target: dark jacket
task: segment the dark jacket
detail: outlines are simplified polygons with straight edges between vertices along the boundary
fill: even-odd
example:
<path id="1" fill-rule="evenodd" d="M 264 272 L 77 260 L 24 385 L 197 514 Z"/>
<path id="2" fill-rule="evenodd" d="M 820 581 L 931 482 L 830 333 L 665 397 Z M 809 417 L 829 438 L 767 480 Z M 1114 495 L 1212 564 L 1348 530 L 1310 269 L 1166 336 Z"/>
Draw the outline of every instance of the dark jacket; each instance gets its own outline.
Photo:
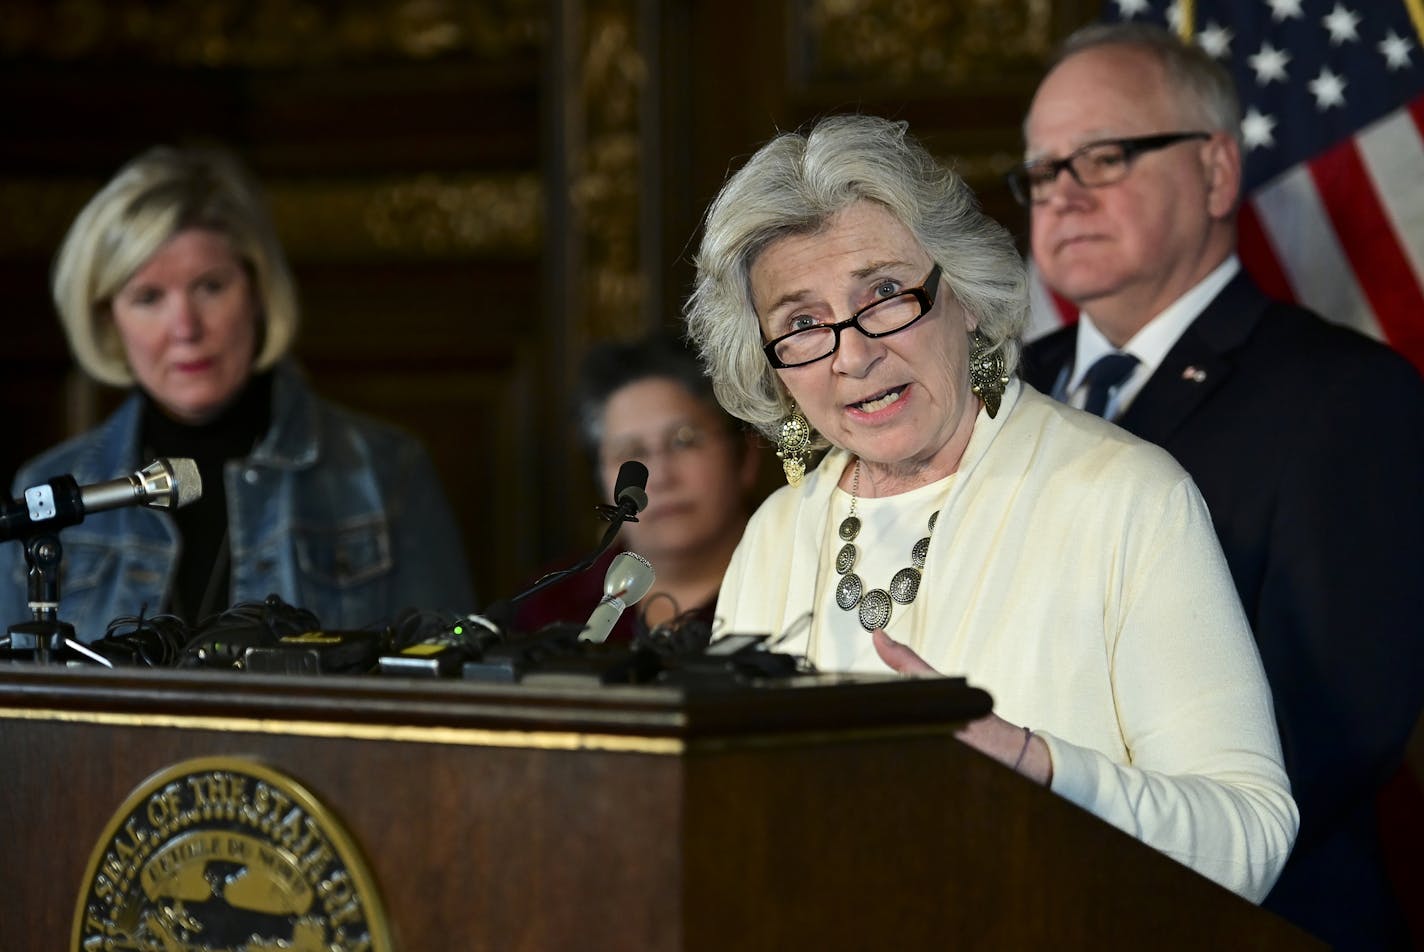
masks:
<path id="1" fill-rule="evenodd" d="M 1402 923 L 1381 864 L 1375 804 L 1378 791 L 1396 768 L 1424 701 L 1424 383 L 1414 368 L 1390 349 L 1300 308 L 1271 301 L 1242 273 L 1231 282 L 1187 329 L 1117 424 L 1169 450 L 1192 476 L 1203 493 L 1260 650 L 1273 693 L 1287 769 L 1302 821 L 1293 854 L 1264 905 L 1342 948 L 1381 948 L 1403 941 Z M 1047 393 L 1074 354 L 1077 328 L 1069 327 L 1026 347 L 1022 372 L 1027 381 Z"/>

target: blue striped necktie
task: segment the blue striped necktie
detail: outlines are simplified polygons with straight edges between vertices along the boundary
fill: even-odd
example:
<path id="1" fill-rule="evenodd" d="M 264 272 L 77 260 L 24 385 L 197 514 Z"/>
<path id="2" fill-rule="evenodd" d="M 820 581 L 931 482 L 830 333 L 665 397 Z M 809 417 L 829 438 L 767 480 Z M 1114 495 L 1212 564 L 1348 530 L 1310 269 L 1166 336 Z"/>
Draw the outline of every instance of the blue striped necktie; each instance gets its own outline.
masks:
<path id="1" fill-rule="evenodd" d="M 1087 412 L 1102 417 L 1108 402 L 1110 391 L 1120 385 L 1131 373 L 1138 363 L 1138 358 L 1128 353 L 1114 352 L 1099 358 L 1088 371 L 1084 378 L 1088 388 L 1087 396 L 1084 408 Z"/>

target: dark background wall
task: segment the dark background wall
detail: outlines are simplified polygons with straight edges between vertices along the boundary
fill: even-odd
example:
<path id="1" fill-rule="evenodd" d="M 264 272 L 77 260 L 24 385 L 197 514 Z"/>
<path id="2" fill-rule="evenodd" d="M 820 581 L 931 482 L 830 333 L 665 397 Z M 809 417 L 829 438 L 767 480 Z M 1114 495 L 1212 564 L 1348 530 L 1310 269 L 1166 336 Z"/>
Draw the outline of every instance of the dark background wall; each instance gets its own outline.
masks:
<path id="1" fill-rule="evenodd" d="M 88 384 L 72 366 L 48 296 L 48 263 L 79 207 L 123 162 L 151 144 L 217 141 L 235 147 L 263 181 L 301 290 L 304 317 L 296 354 L 321 393 L 416 431 L 429 446 L 455 503 L 484 599 L 510 593 L 542 563 L 587 544 L 597 534 L 591 479 L 572 442 L 566 407 L 570 376 L 587 342 L 673 324 L 689 285 L 699 216 L 727 173 L 772 134 L 828 112 L 860 110 L 901 118 L 975 185 L 989 211 L 1020 235 L 1024 222 L 997 179 L 1020 152 L 1018 124 L 1053 42 L 1097 13 L 1095 0 L 376 0 L 361 3 L 117 0 L 0 0 L 0 278 L 6 346 L 0 349 L 0 398 L 8 424 L 0 449 L 0 479 L 29 456 L 101 419 L 121 394 Z"/>

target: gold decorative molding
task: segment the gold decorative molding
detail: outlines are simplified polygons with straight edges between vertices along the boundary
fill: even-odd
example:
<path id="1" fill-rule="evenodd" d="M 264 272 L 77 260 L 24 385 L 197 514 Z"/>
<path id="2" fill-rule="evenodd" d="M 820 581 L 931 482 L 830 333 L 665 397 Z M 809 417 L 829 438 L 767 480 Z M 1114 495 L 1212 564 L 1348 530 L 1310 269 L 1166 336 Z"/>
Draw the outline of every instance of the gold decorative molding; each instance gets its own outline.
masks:
<path id="1" fill-rule="evenodd" d="M 640 268 L 639 195 L 638 181 L 641 165 L 640 108 L 647 81 L 647 65 L 639 49 L 637 0 L 590 0 L 582 5 L 584 30 L 579 51 L 579 89 L 565 92 L 580 97 L 583 130 L 570 130 L 570 141 L 581 141 L 570 169 L 569 200 L 584 228 L 582 285 L 586 304 L 583 330 L 590 339 L 633 336 L 642 330 L 642 309 L 649 292 Z"/>
<path id="2" fill-rule="evenodd" d="M 379 724 L 338 721 L 319 721 L 220 716 L 182 715 L 53 709 L 0 709 L 0 719 L 202 731 L 231 732 L 461 746 L 569 751 L 592 750 L 679 756 L 686 752 L 687 744 L 679 738 L 550 730 L 531 730 Z"/>
<path id="3" fill-rule="evenodd" d="M 300 0 L 205 0 L 199 4 L 179 0 L 6 0 L 0 37 L 0 57 L 19 57 L 61 63 L 85 59 L 135 57 L 144 63 L 184 66 L 264 68 L 386 61 L 421 61 L 450 56 L 477 56 L 484 59 L 507 58 L 538 51 L 543 45 L 548 12 L 544 0 L 391 0 L 357 3 L 313 3 Z"/>
<path id="4" fill-rule="evenodd" d="M 854 82 L 893 86 L 929 82 L 962 88 L 986 76 L 1040 68 L 1056 42 L 1052 0 L 794 0 L 792 35 L 804 36 L 802 81 L 835 83 Z"/>
<path id="5" fill-rule="evenodd" d="M 542 237 L 543 189 L 539 176 L 533 172 L 500 176 L 423 175 L 378 181 L 293 183 L 279 181 L 267 187 L 273 218 L 291 257 L 298 258 L 342 259 L 373 256 L 422 258 L 538 256 Z"/>
<path id="6" fill-rule="evenodd" d="M 289 256 L 295 259 L 363 259 L 375 256 L 413 258 L 537 257 L 541 250 L 544 208 L 543 186 L 537 172 L 503 175 L 428 174 L 371 181 L 270 181 L 266 190 L 274 221 Z M 98 182 L 10 179 L 0 180 L 0 219 L 10 224 L 0 231 L 0 256 L 52 256 L 76 214 L 103 183 Z"/>
<path id="7" fill-rule="evenodd" d="M 842 744 L 848 741 L 950 737 L 961 725 L 951 722 L 776 733 L 738 733 L 689 739 L 646 733 L 601 733 L 567 730 L 429 726 L 226 716 L 185 715 L 37 708 L 0 708 L 0 721 L 7 720 L 269 735 L 454 746 L 554 751 L 597 751 L 678 757 L 693 753 Z"/>

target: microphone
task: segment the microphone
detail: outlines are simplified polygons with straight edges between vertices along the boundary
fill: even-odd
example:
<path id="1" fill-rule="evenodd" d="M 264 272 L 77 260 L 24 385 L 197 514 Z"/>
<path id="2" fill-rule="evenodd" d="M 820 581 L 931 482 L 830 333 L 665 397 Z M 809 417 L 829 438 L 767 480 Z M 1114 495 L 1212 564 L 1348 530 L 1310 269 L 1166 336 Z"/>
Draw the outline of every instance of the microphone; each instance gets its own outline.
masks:
<path id="1" fill-rule="evenodd" d="M 634 553 L 624 551 L 612 560 L 605 576 L 603 597 L 591 614 L 583 632 L 577 640 L 599 644 L 606 640 L 612 628 L 627 607 L 637 602 L 647 594 L 656 578 L 653 567 L 646 559 Z"/>
<path id="2" fill-rule="evenodd" d="M 628 460 L 621 465 L 615 482 L 614 497 L 616 508 L 623 516 L 623 521 L 637 521 L 634 517 L 648 505 L 648 497 L 645 488 L 649 477 L 649 473 L 645 464 L 636 460 Z"/>
<path id="3" fill-rule="evenodd" d="M 616 505 L 596 505 L 595 510 L 602 518 L 611 523 L 594 551 L 570 568 L 546 574 L 528 588 L 509 599 L 498 602 L 479 617 L 480 623 L 493 628 L 502 628 L 511 615 L 513 607 L 534 594 L 570 576 L 587 569 L 608 549 L 624 523 L 637 521 L 636 514 L 646 507 L 648 499 L 645 489 L 649 472 L 644 464 L 635 460 L 628 460 L 621 464 L 615 483 L 614 493 Z"/>
<path id="4" fill-rule="evenodd" d="M 201 480 L 196 463 L 188 458 L 159 458 L 131 475 L 80 487 L 71 475 L 49 477 L 49 481 L 26 489 L 22 498 L 0 502 L 0 541 L 24 537 L 39 529 L 54 530 L 81 523 L 88 514 L 133 505 L 166 510 L 186 506 L 202 496 Z"/>
<path id="5" fill-rule="evenodd" d="M 196 462 L 189 458 L 160 458 L 128 476 L 80 487 L 81 502 L 86 514 L 134 505 L 166 510 L 184 507 L 198 500 L 202 494 L 201 478 Z"/>
<path id="6" fill-rule="evenodd" d="M 596 548 L 584 558 L 569 568 L 547 573 L 525 589 L 512 597 L 495 601 L 484 612 L 467 615 L 463 621 L 469 624 L 467 643 L 477 646 L 495 645 L 513 633 L 517 606 L 526 599 L 573 575 L 586 570 L 608 549 L 624 523 L 636 520 L 636 514 L 646 507 L 648 501 L 645 489 L 648 477 L 647 467 L 634 459 L 621 464 L 614 486 L 615 504 L 597 505 L 595 509 L 599 516 L 610 523 Z M 634 599 L 621 602 L 599 638 L 602 642 L 625 607 L 643 596 L 647 590 L 645 586 Z M 495 665 L 493 680 L 514 680 L 508 666 L 501 668 Z M 615 568 L 624 557 L 614 558 L 605 581 L 606 591 Z M 465 665 L 465 677 L 481 677 L 471 673 L 471 665 Z M 648 587 L 652 580 L 652 569 L 648 565 Z M 638 556 L 632 556 L 633 560 L 648 564 Z M 565 629 L 574 630 L 571 623 Z"/>

